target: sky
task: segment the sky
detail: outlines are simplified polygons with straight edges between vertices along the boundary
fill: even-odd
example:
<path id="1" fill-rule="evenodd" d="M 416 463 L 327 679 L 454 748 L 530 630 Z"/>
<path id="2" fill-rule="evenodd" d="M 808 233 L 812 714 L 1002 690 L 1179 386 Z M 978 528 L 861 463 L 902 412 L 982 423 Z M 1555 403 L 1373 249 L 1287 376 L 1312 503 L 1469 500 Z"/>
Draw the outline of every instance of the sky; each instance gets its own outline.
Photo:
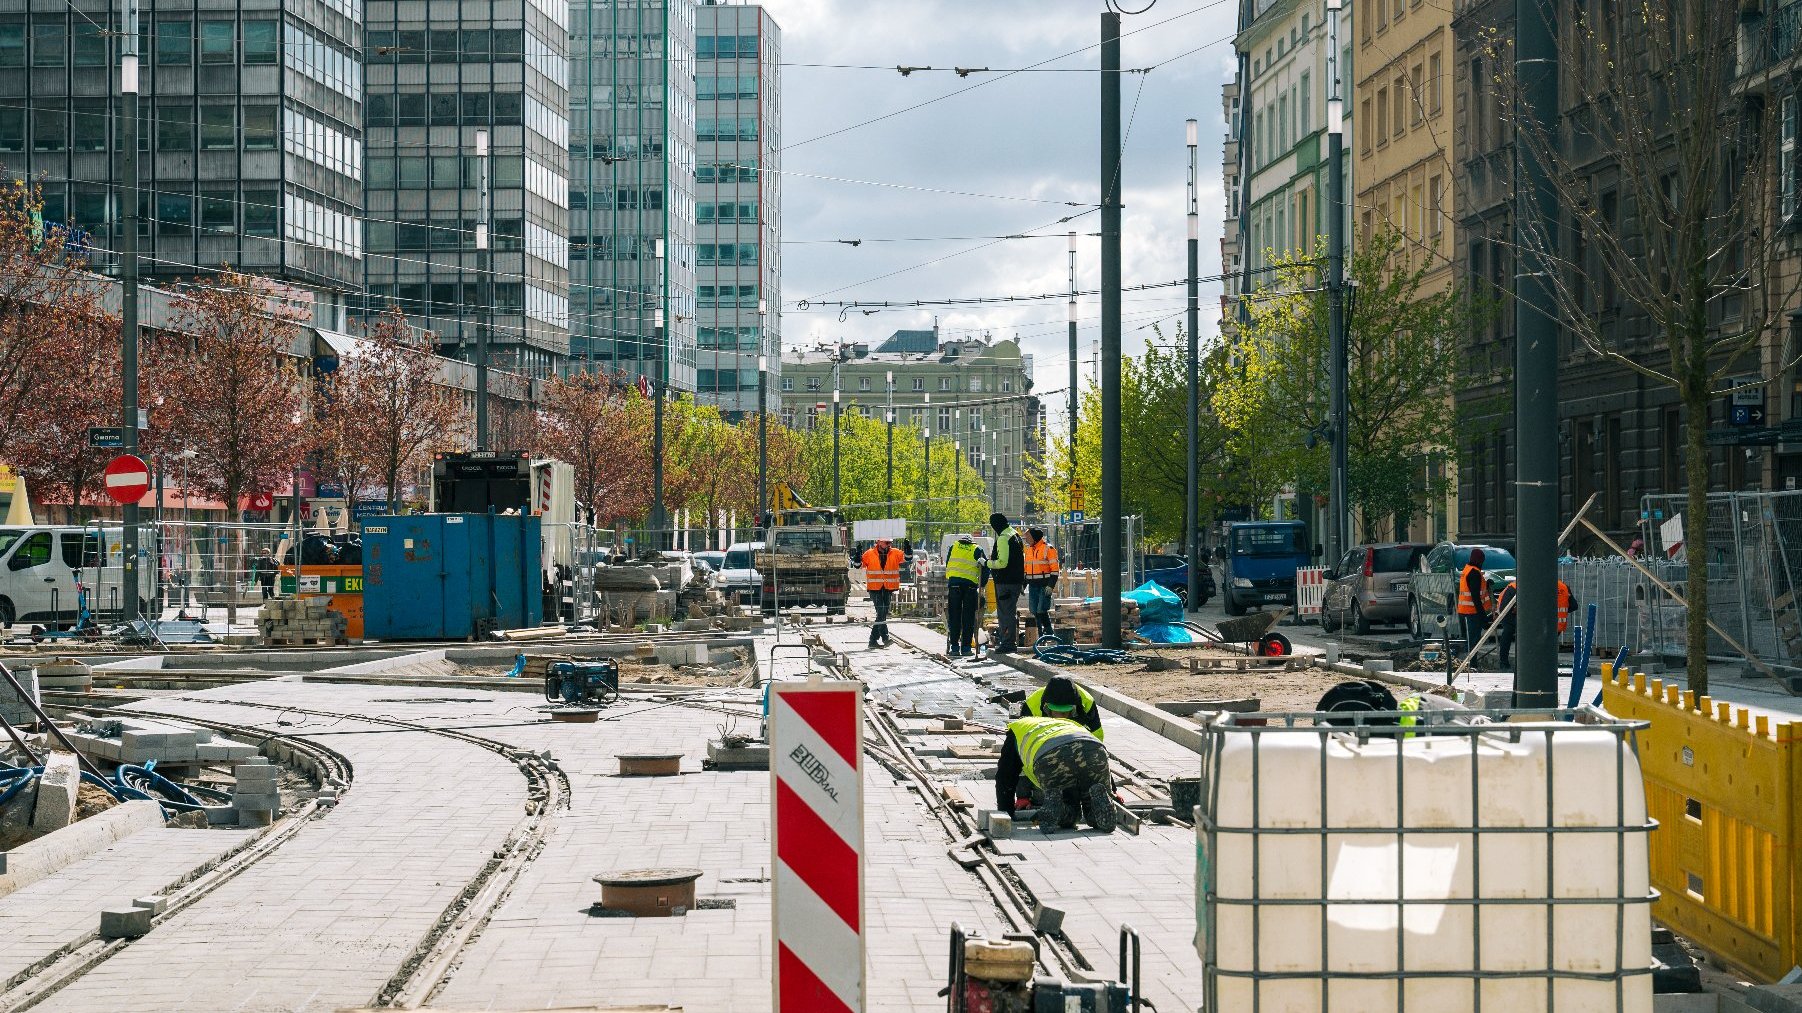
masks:
<path id="1" fill-rule="evenodd" d="M 944 336 L 1017 337 L 1036 360 L 1036 389 L 1043 395 L 1067 388 L 1067 306 L 1064 298 L 1008 305 L 845 312 L 822 303 L 1032 295 L 1068 291 L 1068 231 L 1078 231 L 1078 286 L 1097 288 L 1100 272 L 1099 213 L 1091 210 L 1065 225 L 1057 221 L 1093 207 L 1099 199 L 1099 32 L 1104 0 L 768 0 L 764 5 L 782 28 L 783 342 L 790 349 L 841 340 L 878 342 L 897 329 L 931 327 L 936 316 Z M 1148 12 L 1122 17 L 1122 64 L 1151 72 L 1123 75 L 1124 166 L 1123 281 L 1126 286 L 1180 281 L 1186 276 L 1186 118 L 1199 120 L 1201 275 L 1218 274 L 1223 201 L 1221 84 L 1231 76 L 1235 4 L 1224 0 L 1123 0 L 1130 11 L 1153 2 Z M 1158 321 L 1171 341 L 1185 309 L 1181 286 L 1125 296 L 1122 339 L 1128 355 L 1142 349 Z M 1079 359 L 1089 371 L 1100 332 L 1097 296 L 1079 303 Z M 1047 61 L 1044 73 L 974 73 L 964 79 L 947 69 L 898 74 L 894 66 L 1024 68 Z M 1215 333 L 1221 284 L 1202 282 L 1200 315 L 1204 340 Z M 1029 233 L 1051 238 L 999 241 L 985 238 Z M 882 70 L 812 66 L 808 64 L 872 65 Z"/>

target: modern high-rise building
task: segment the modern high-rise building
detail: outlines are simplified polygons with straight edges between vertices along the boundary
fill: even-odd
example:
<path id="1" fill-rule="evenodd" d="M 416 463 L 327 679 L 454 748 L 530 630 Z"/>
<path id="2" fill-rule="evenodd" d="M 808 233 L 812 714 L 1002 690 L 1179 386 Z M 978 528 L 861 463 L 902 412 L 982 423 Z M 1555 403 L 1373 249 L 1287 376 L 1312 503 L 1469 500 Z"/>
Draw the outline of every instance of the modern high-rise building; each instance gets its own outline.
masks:
<path id="1" fill-rule="evenodd" d="M 363 249 L 362 8 L 358 0 L 211 0 L 207 4 L 145 0 L 140 5 L 139 248 L 146 278 L 187 278 L 226 265 L 277 279 L 313 293 L 316 324 L 339 327 L 347 293 L 361 285 Z M 111 269 L 121 205 L 117 133 L 120 48 L 118 5 L 101 0 L 70 0 L 53 8 L 19 1 L 0 12 L 0 163 L 15 178 L 41 179 L 46 221 L 70 223 L 89 232 L 96 266 Z"/>
<path id="2" fill-rule="evenodd" d="M 679 390 L 694 390 L 696 378 L 695 31 L 695 0 L 645 0 L 629 4 L 603 0 L 572 0 L 570 12 L 575 73 L 571 82 L 570 178 L 572 298 L 570 367 L 645 376 Z"/>
<path id="3" fill-rule="evenodd" d="M 473 356 L 479 327 L 489 327 L 491 364 L 528 375 L 546 376 L 560 368 L 570 347 L 569 209 L 569 8 L 565 0 L 496 0 L 480 5 L 432 4 L 430 9 L 412 0 L 369 0 L 367 7 L 367 291 L 362 310 L 373 315 L 395 305 L 437 335 L 442 353 L 462 359 Z M 489 185 L 490 245 L 485 253 L 476 248 L 483 166 Z M 477 155 L 478 134 L 485 130 L 489 147 L 486 158 Z"/>
<path id="4" fill-rule="evenodd" d="M 764 357 L 771 408 L 780 371 L 779 307 L 781 268 L 780 223 L 780 28 L 765 10 L 754 4 L 704 0 L 697 13 L 697 161 L 695 177 L 697 224 L 697 396 L 734 417 L 757 410 L 758 356 Z"/>

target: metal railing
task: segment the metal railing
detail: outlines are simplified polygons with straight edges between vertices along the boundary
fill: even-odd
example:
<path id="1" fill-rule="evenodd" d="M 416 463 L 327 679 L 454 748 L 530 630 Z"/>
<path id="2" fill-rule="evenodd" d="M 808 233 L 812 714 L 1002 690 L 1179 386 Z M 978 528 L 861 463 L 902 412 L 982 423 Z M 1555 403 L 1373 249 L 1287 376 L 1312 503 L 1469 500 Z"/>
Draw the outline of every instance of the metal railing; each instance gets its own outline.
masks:
<path id="1" fill-rule="evenodd" d="M 1802 627 L 1797 608 L 1797 580 L 1802 577 L 1802 492 L 1719 492 L 1707 498 L 1707 514 L 1701 523 L 1707 539 L 1706 579 L 1709 618 L 1766 663 L 1792 665 L 1802 662 Z M 1682 546 L 1666 545 L 1664 525 L 1678 517 L 1686 534 L 1699 530 L 1696 519 L 1688 517 L 1686 496 L 1644 496 L 1640 523 L 1651 570 L 1683 596 L 1697 576 L 1690 573 Z M 1633 647 L 1650 655 L 1679 656 L 1686 652 L 1686 610 L 1641 575 L 1631 591 L 1635 609 Z M 1707 651 L 1711 657 L 1732 657 L 1736 653 L 1718 632 L 1710 630 Z"/>

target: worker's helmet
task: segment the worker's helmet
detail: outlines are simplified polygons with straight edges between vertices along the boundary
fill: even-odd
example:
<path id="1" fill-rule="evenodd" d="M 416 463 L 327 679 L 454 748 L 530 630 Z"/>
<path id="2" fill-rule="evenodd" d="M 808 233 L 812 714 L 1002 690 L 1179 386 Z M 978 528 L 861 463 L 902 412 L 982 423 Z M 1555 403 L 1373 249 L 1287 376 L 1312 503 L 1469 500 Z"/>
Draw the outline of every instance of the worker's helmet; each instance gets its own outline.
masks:
<path id="1" fill-rule="evenodd" d="M 1048 680 L 1042 701 L 1046 710 L 1050 712 L 1073 712 L 1080 700 L 1075 684 L 1068 678 L 1063 676 L 1054 676 Z"/>

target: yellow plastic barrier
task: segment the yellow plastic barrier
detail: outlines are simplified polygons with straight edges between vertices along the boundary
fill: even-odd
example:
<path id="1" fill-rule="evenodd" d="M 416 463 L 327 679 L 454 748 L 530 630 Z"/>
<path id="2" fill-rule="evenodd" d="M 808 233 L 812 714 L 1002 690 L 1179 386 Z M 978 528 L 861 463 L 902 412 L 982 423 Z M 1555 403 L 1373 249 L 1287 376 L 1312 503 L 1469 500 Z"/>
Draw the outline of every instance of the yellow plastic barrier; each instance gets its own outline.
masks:
<path id="1" fill-rule="evenodd" d="M 1772 723 L 1768 717 L 1704 697 L 1627 670 L 1616 674 L 1604 664 L 1603 708 L 1615 717 L 1645 720 L 1651 725 L 1638 739 L 1649 814 L 1659 823 L 1650 840 L 1650 879 L 1660 894 L 1653 915 L 1723 959 L 1772 982 L 1802 961 L 1802 927 L 1793 895 L 1802 878 L 1798 867 L 1796 786 L 1802 723 Z"/>

